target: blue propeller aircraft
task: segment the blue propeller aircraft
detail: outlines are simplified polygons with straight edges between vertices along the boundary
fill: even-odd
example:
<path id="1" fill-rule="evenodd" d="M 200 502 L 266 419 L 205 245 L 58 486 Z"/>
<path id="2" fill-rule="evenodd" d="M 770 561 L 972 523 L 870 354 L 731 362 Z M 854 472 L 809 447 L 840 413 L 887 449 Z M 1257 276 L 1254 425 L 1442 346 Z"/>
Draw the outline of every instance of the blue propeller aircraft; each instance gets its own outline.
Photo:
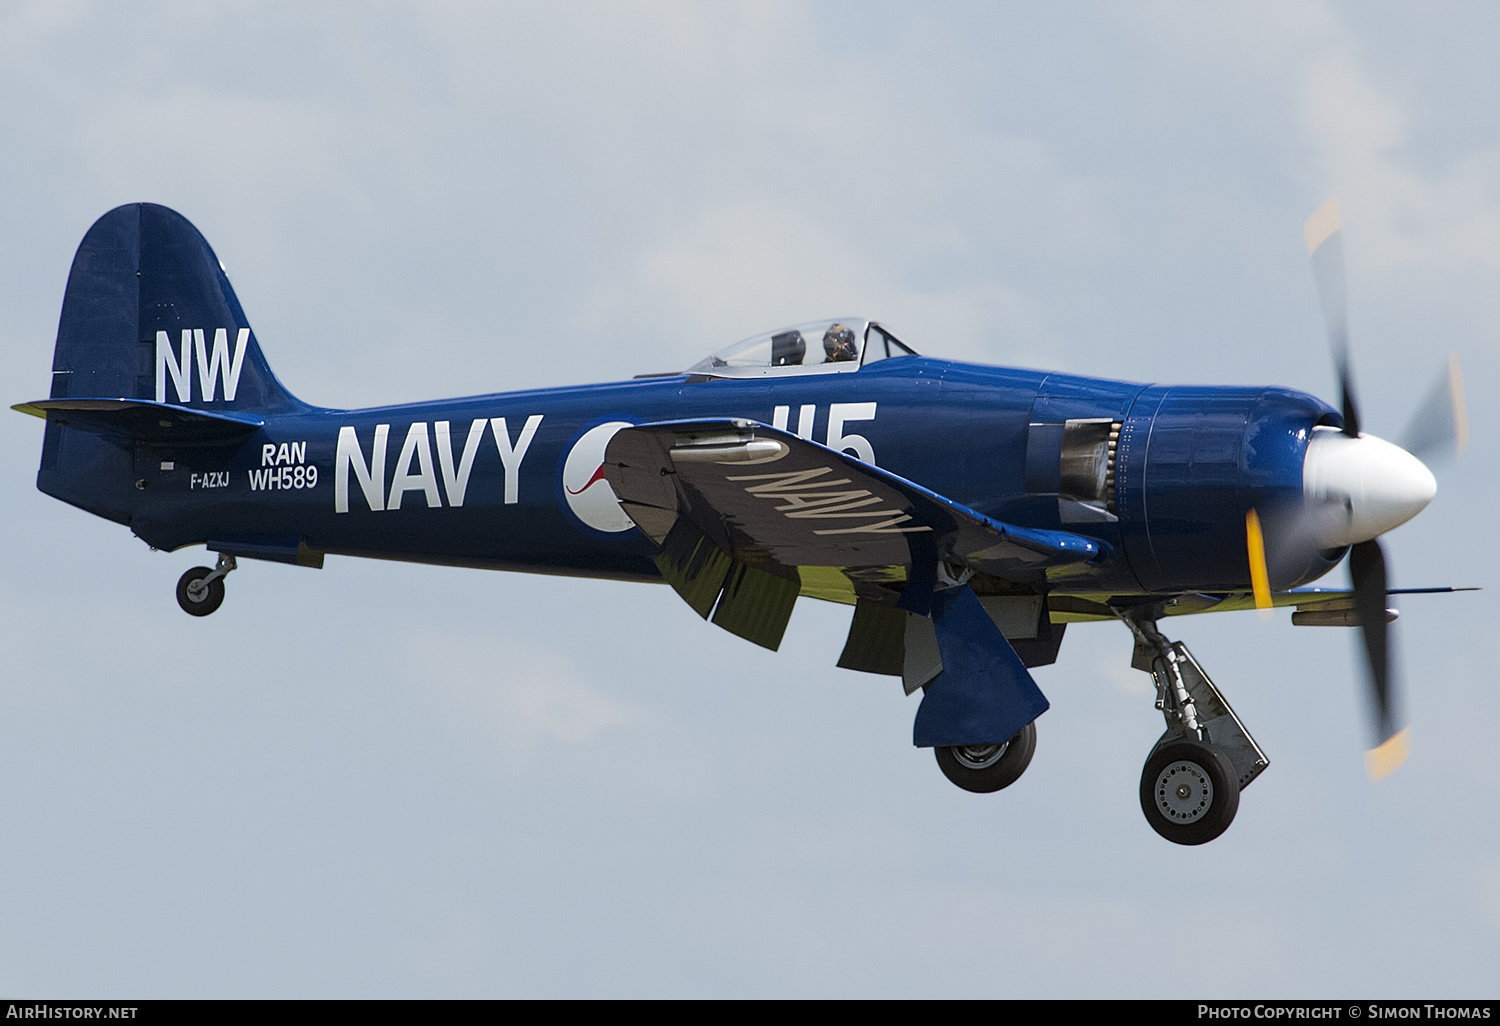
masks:
<path id="1" fill-rule="evenodd" d="M 1366 642 L 1375 725 L 1372 776 L 1392 769 L 1407 745 L 1390 680 L 1386 568 L 1378 537 L 1416 515 L 1435 495 L 1434 476 L 1410 451 L 1360 432 L 1348 365 L 1337 201 L 1308 222 L 1308 240 L 1340 373 L 1342 409 L 1288 388 L 1161 386 L 947 361 L 920 355 L 881 323 L 848 317 L 791 327 L 737 343 L 682 371 L 616 382 L 357 410 L 322 409 L 297 400 L 274 376 L 216 255 L 189 221 L 164 206 L 131 203 L 104 214 L 83 237 L 65 290 L 49 397 L 14 408 L 46 419 L 38 489 L 124 526 L 156 550 L 203 544 L 219 558 L 181 576 L 176 599 L 193 616 L 214 613 L 240 557 L 321 568 L 326 553 L 669 584 L 701 618 L 774 651 L 799 596 L 846 604 L 854 611 L 839 667 L 900 677 L 907 694 L 922 690 L 913 735 L 958 787 L 992 793 L 1018 780 L 1034 753 L 1037 717 L 1049 707 L 1027 668 L 1053 663 L 1069 623 L 1118 619 L 1135 636 L 1133 666 L 1152 675 L 1167 728 L 1147 757 L 1139 792 L 1149 825 L 1176 844 L 1204 844 L 1230 826 L 1242 791 L 1269 761 L 1189 650 L 1158 630 L 1164 616 L 1293 605 L 1295 624 L 1360 626 Z M 1463 442 L 1462 395 L 1456 365 L 1419 416 L 1408 449 L 1434 451 Z M 1352 589 L 1306 588 L 1349 556 Z"/>

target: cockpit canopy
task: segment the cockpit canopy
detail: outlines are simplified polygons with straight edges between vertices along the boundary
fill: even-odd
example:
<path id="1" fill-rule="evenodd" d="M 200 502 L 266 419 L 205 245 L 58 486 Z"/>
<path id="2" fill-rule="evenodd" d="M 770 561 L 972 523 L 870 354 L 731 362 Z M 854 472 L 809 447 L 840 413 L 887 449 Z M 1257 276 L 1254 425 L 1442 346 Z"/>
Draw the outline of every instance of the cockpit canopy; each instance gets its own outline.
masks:
<path id="1" fill-rule="evenodd" d="M 883 359 L 917 355 L 878 323 L 859 318 L 842 318 L 805 323 L 754 336 L 725 348 L 688 368 L 686 373 L 726 377 L 749 377 L 794 374 L 834 373 L 853 371 L 864 365 Z"/>

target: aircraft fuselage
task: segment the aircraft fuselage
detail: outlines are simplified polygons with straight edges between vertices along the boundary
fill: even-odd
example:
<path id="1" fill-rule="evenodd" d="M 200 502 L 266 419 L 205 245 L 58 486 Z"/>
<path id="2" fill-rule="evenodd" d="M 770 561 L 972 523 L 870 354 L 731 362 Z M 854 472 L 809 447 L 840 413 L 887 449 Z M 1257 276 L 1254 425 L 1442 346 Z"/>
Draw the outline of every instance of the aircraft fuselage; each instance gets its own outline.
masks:
<path id="1" fill-rule="evenodd" d="M 1294 504 L 1301 496 L 1303 455 L 1314 424 L 1337 423 L 1337 413 L 1311 396 L 1279 388 L 1165 387 L 914 357 L 885 360 L 850 373 L 744 379 L 683 375 L 348 411 L 314 409 L 269 417 L 262 431 L 225 448 L 136 441 L 123 499 L 133 531 L 157 549 L 228 542 L 239 552 L 263 543 L 271 552 L 305 546 L 324 552 L 476 567 L 656 581 L 655 546 L 624 518 L 599 470 L 607 441 L 620 426 L 658 421 L 734 417 L 768 423 L 849 453 L 1005 522 L 1084 534 L 1104 543 L 1113 556 L 1072 572 L 1065 590 L 1128 593 L 1247 588 L 1244 510 Z M 1109 481 L 1077 483 L 1080 443 L 1087 475 L 1094 448 L 1108 465 Z M 1298 572 L 1299 583 L 1328 569 L 1321 561 Z"/>

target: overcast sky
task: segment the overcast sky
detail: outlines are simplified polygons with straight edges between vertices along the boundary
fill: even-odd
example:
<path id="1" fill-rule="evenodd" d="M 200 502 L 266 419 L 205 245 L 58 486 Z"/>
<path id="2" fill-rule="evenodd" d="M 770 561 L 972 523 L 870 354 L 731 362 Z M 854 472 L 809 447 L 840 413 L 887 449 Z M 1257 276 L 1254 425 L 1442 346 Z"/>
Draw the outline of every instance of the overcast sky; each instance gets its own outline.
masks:
<path id="1" fill-rule="evenodd" d="M 163 553 L 34 489 L 42 424 L 7 410 L 0 428 L 0 993 L 30 996 L 1496 996 L 1500 950 L 1500 698 L 1493 664 L 1494 591 L 1403 599 L 1399 633 L 1415 747 L 1408 766 L 1378 786 L 1363 777 L 1364 722 L 1353 633 L 1231 613 L 1172 621 L 1272 759 L 1225 836 L 1201 849 L 1167 845 L 1140 816 L 1137 778 L 1162 724 L 1121 625 L 1072 627 L 1058 663 L 1035 674 L 1051 702 L 1028 775 L 996 796 L 959 792 L 909 740 L 915 707 L 895 681 L 835 669 L 849 611 L 804 600 L 775 655 L 700 622 L 668 588 L 331 559 L 322 571 L 243 561 L 219 613 L 197 621 L 176 609 L 173 584 L 204 552 Z M 685 366 L 732 341 L 791 322 L 855 313 L 883 319 L 923 353 L 1148 381 L 1282 384 L 1336 398 L 1301 224 L 1330 194 L 1342 196 L 1356 365 L 1366 429 L 1393 438 L 1452 350 L 1464 361 L 1474 441 L 1426 513 L 1385 540 L 1396 586 L 1495 583 L 1497 325 L 1500 321 L 1500 9 L 1490 4 L 521 3 L 515 5 L 48 2 L 0 7 L 0 376 L 6 405 L 46 396 L 59 306 L 73 250 L 93 219 L 117 204 L 149 199 L 187 215 L 217 248 L 277 375 L 306 401 L 347 407 L 628 377 Z"/>

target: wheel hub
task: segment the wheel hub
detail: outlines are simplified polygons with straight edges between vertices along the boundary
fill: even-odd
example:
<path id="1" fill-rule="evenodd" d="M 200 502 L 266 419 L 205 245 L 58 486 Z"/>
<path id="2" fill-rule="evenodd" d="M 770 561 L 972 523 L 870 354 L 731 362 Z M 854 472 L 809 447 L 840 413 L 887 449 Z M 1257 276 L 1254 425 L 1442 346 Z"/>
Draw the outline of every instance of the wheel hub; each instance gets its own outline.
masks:
<path id="1" fill-rule="evenodd" d="M 1169 820 L 1179 823 L 1189 823 L 1197 820 L 1207 813 L 1213 804 L 1213 785 L 1208 773 L 1197 763 L 1185 760 L 1181 760 L 1168 764 L 1158 775 L 1154 789 L 1158 811 Z"/>
<path id="2" fill-rule="evenodd" d="M 991 744 L 956 746 L 953 750 L 956 759 L 967 768 L 976 770 L 986 768 L 998 762 L 1008 748 L 1009 741 L 998 744 Z"/>

